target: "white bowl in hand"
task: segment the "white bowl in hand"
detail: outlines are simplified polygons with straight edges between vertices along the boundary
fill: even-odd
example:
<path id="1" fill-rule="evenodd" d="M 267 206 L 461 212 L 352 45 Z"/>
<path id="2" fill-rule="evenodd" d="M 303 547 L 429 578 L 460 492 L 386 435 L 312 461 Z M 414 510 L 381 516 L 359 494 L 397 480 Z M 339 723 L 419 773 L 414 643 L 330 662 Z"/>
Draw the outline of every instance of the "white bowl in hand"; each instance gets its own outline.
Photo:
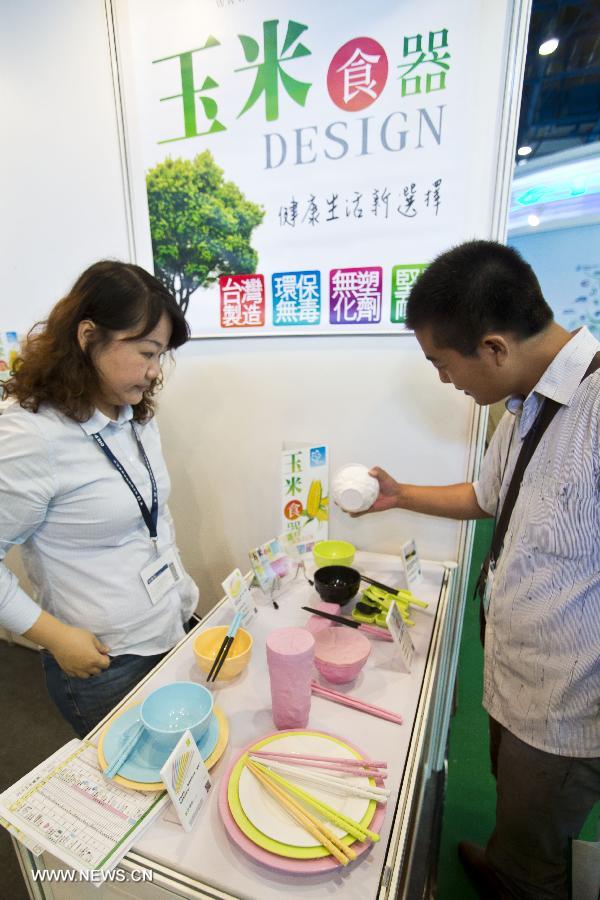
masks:
<path id="1" fill-rule="evenodd" d="M 377 479 L 369 474 L 368 468 L 361 464 L 352 463 L 341 468 L 334 476 L 331 487 L 331 492 L 334 502 L 346 512 L 360 512 L 368 510 L 379 496 L 379 483 Z"/>

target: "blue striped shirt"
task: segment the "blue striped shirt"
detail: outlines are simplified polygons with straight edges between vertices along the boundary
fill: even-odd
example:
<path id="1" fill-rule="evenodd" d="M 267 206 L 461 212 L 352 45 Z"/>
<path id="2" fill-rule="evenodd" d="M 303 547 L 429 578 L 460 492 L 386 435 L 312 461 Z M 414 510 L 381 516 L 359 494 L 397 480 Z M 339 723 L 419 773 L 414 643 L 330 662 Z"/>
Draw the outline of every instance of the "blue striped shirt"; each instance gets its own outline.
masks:
<path id="1" fill-rule="evenodd" d="M 580 757 L 600 756 L 600 442 L 600 370 L 580 382 L 600 344 L 585 328 L 577 331 L 559 352 L 516 414 L 505 413 L 490 443 L 475 490 L 479 505 L 492 515 L 502 506 L 524 437 L 534 422 L 544 396 L 562 404 L 543 436 L 525 472 L 495 572 L 487 623 L 484 674 L 484 705 L 488 712 L 522 741 L 550 753 Z"/>
<path id="2" fill-rule="evenodd" d="M 13 403 L 0 417 L 0 624 L 18 634 L 27 631 L 40 615 L 40 607 L 27 595 L 1 560 L 12 544 L 22 545 L 23 560 L 40 606 L 64 623 L 88 629 L 107 645 L 112 656 L 127 653 L 150 655 L 168 650 L 184 636 L 183 623 L 188 620 L 197 603 L 198 590 L 189 575 L 155 604 L 151 603 L 139 573 L 156 555 L 137 502 L 126 483 L 90 435 L 98 431 L 128 472 L 150 509 L 152 485 L 131 429 L 132 407 L 123 407 L 116 423 L 98 411 L 81 426 L 45 404 L 34 414 Z M 158 552 L 176 546 L 173 525 L 167 504 L 170 482 L 162 454 L 158 428 L 154 419 L 144 425 L 135 425 L 157 481 L 159 507 Z"/>

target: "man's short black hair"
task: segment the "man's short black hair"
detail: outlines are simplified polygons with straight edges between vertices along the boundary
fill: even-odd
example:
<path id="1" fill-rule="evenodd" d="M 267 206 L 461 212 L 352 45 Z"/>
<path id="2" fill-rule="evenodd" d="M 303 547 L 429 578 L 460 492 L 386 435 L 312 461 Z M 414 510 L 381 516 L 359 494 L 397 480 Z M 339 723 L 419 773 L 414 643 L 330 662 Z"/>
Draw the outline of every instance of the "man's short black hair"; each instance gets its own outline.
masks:
<path id="1" fill-rule="evenodd" d="M 481 338 L 489 332 L 511 333 L 521 340 L 542 331 L 553 320 L 553 313 L 543 296 L 539 283 L 532 269 L 514 249 L 493 241 L 475 240 L 461 244 L 438 256 L 419 277 L 412 288 L 407 305 L 407 326 L 412 329 L 429 328 L 434 341 L 438 346 L 451 348 L 466 356 L 474 354 Z"/>

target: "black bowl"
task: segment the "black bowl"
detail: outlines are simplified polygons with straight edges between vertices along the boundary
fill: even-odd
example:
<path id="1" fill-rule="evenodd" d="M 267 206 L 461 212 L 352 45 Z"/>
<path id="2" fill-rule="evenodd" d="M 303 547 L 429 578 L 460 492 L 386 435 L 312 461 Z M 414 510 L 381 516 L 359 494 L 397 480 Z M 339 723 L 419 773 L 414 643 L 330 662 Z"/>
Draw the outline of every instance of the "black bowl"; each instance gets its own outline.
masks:
<path id="1" fill-rule="evenodd" d="M 317 592 L 324 601 L 343 605 L 356 596 L 361 581 L 359 572 L 349 567 L 336 565 L 319 568 L 314 574 L 314 585 Z"/>

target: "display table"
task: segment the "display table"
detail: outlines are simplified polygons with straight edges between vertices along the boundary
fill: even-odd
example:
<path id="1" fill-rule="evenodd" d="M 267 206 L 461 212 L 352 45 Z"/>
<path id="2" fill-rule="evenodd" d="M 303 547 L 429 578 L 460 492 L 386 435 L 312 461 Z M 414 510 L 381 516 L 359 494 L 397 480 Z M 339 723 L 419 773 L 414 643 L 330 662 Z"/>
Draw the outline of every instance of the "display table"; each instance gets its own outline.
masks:
<path id="1" fill-rule="evenodd" d="M 100 888 L 85 883 L 34 883 L 31 869 L 65 868 L 47 853 L 36 859 L 22 844 L 14 843 L 32 896 L 59 898 L 112 897 L 192 897 L 279 898 L 284 890 L 294 897 L 318 898 L 340 894 L 351 900 L 414 895 L 416 879 L 432 849 L 432 836 L 423 830 L 423 809 L 431 774 L 442 771 L 453 691 L 462 610 L 455 598 L 458 571 L 453 564 L 425 563 L 418 597 L 429 602 L 428 610 L 414 609 L 415 627 L 410 631 L 416 650 L 411 674 L 404 672 L 395 644 L 374 640 L 368 662 L 351 688 L 354 696 L 403 715 L 404 725 L 398 725 L 313 696 L 308 728 L 330 732 L 358 746 L 367 756 L 388 760 L 390 797 L 380 839 L 360 861 L 330 873 L 300 876 L 276 873 L 247 857 L 227 836 L 218 811 L 219 780 L 233 758 L 248 743 L 274 731 L 265 650 L 266 636 L 276 627 L 305 625 L 309 615 L 300 606 L 314 606 L 320 598 L 301 574 L 278 598 L 279 609 L 257 591 L 258 614 L 249 627 L 255 641 L 250 666 L 232 682 L 215 685 L 215 701 L 229 720 L 230 740 L 224 756 L 211 772 L 215 786 L 194 830 L 187 835 L 180 826 L 162 818 L 155 822 L 119 867 L 129 872 L 141 867 L 152 872 L 152 883 L 103 884 Z M 205 680 L 196 665 L 191 644 L 201 628 L 230 622 L 231 606 L 223 600 L 122 703 L 140 702 L 152 689 L 174 680 Z M 359 552 L 354 564 L 362 573 L 399 587 L 404 585 L 400 558 Z M 89 736 L 96 744 L 100 726 Z"/>

